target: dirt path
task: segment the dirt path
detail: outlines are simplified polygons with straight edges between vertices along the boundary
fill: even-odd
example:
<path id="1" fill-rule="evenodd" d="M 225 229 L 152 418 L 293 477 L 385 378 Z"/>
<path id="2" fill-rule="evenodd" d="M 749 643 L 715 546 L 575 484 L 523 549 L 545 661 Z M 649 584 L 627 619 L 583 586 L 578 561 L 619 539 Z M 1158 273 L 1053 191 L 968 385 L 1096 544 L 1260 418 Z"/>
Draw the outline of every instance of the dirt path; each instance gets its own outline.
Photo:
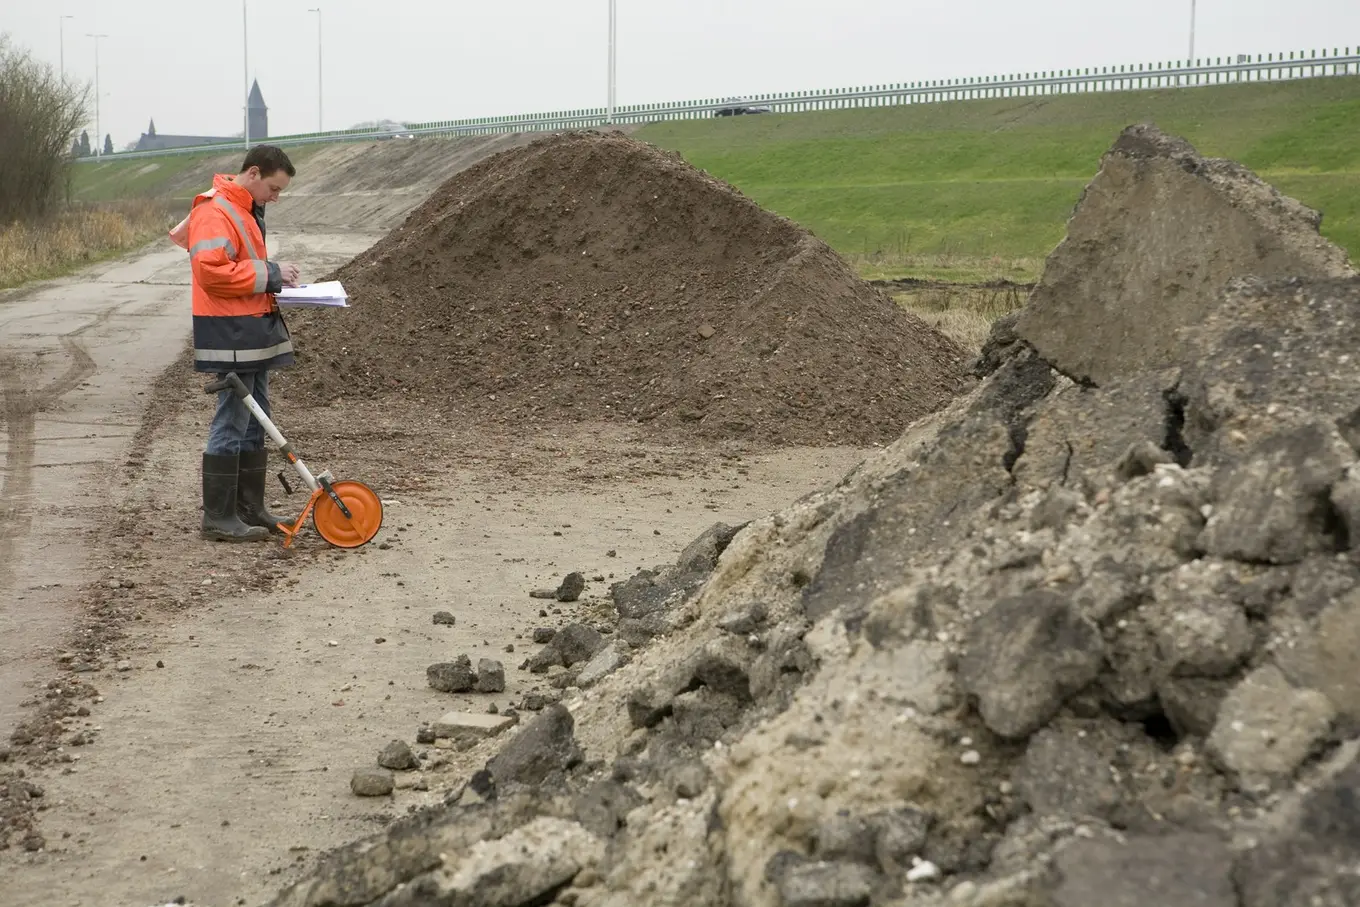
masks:
<path id="1" fill-rule="evenodd" d="M 400 790 L 392 801 L 358 799 L 347 790 L 351 771 L 372 764 L 378 750 L 392 738 L 414 742 L 416 728 L 451 710 L 486 711 L 492 702 L 503 710 L 546 683 L 516 667 L 534 649 L 527 639 L 534 626 L 557 626 L 600 605 L 610 579 L 672 558 L 686 542 L 716 520 L 739 521 L 777 507 L 814 485 L 835 480 L 857 456 L 850 451 L 795 451 L 710 470 L 702 493 L 692 477 L 600 482 L 573 490 L 548 463 L 543 476 L 509 481 L 492 470 L 449 470 L 439 478 L 443 492 L 403 497 L 390 503 L 384 549 L 334 555 L 311 547 L 288 561 L 274 593 L 240 593 L 222 568 L 223 550 L 187 537 L 124 577 L 173 570 L 184 582 L 173 589 L 186 605 L 150 611 L 151 625 L 127 643 L 131 671 L 109 672 L 98 683 L 105 702 L 72 728 L 94 732 L 78 764 L 44 782 L 50 807 L 42 823 L 51 848 L 5 869 L 14 904 L 153 904 L 184 896 L 198 904 L 259 903 L 320 852 L 371 832 L 410 807 L 437 801 L 439 794 Z M 509 685 L 501 695 L 451 696 L 427 688 L 425 666 L 463 654 L 502 660 Z M 170 496 L 191 480 L 189 440 L 177 428 L 155 446 L 156 472 L 167 467 L 150 498 L 176 521 L 194 516 Z M 597 577 L 578 609 L 555 607 L 545 619 L 527 590 L 550 583 L 572 568 Z M 450 610 L 458 620 L 452 629 L 431 623 L 435 610 Z"/>
<path id="2" fill-rule="evenodd" d="M 535 626 L 555 627 L 608 606 L 608 583 L 667 560 L 713 522 L 750 520 L 838 478 L 863 455 L 854 449 L 790 450 L 756 457 L 734 449 L 654 447 L 626 431 L 585 426 L 520 437 L 420 420 L 420 413 L 371 412 L 356 403 L 337 411 L 280 412 L 280 421 L 313 464 L 371 482 L 389 502 L 381 543 L 353 553 L 330 552 L 312 536 L 289 555 L 270 545 L 236 550 L 197 539 L 197 458 L 207 406 L 192 375 L 172 367 L 157 387 L 151 381 L 180 349 L 187 331 L 182 253 L 158 252 L 0 304 L 4 355 L 21 366 L 6 383 L 6 507 L 1 538 L 14 594 L 0 597 L 8 715 L 54 676 L 71 680 L 71 628 L 106 641 L 77 677 L 93 686 L 84 716 L 72 706 L 53 730 L 47 767 L 27 772 L 44 790 L 38 817 L 44 849 L 0 853 L 6 905 L 151 905 L 181 897 L 202 905 L 258 904 L 325 849 L 358 838 L 439 794 L 405 789 L 388 801 L 352 797 L 348 778 L 392 738 L 414 742 L 416 729 L 450 710 L 506 709 L 531 690 L 548 691 L 542 677 L 519 670 Z M 509 684 L 503 695 L 453 696 L 428 689 L 424 668 L 463 653 L 502 660 Z M 270 243 L 314 272 L 331 267 L 371 243 L 372 234 L 277 232 Z M 582 603 L 547 610 L 526 594 L 575 569 L 592 578 Z M 430 618 L 437 609 L 455 613 L 456 627 L 436 627 Z"/>
<path id="3" fill-rule="evenodd" d="M 143 396 L 158 373 L 179 353 L 188 329 L 182 253 L 159 250 L 100 268 L 76 280 L 59 281 L 33 290 L 0 295 L 0 393 L 3 403 L 3 452 L 0 456 L 0 681 L 0 731 L 7 740 L 39 665 L 72 623 L 71 592 L 85 579 L 90 550 L 81 532 L 98 520 L 116 464 L 141 420 Z"/>

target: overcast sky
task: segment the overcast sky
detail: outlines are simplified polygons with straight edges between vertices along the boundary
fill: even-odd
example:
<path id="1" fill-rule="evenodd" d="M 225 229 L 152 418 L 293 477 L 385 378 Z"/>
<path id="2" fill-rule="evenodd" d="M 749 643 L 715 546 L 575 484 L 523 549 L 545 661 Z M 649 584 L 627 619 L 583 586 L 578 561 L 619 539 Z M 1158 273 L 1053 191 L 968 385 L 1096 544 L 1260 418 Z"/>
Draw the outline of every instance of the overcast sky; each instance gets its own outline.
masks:
<path id="1" fill-rule="evenodd" d="M 1125 3 L 1067 0 L 619 0 L 618 103 L 625 104 L 1180 59 L 1188 54 L 1191 0 L 1141 0 Z M 270 133 L 276 135 L 317 129 L 317 16 L 307 10 L 321 5 L 324 17 L 325 129 L 345 128 L 375 118 L 418 121 L 603 106 L 606 100 L 608 0 L 249 0 L 249 75 L 258 78 L 270 111 Z M 59 14 L 66 13 L 65 62 L 69 76 L 94 81 L 95 53 L 90 33 L 106 33 L 100 52 L 103 127 L 119 148 L 138 137 L 153 116 L 161 133 L 230 134 L 240 131 L 245 78 L 240 0 L 0 0 L 0 30 L 55 67 L 59 60 Z M 1197 55 L 1208 57 L 1360 45 L 1360 0 L 1198 0 Z"/>

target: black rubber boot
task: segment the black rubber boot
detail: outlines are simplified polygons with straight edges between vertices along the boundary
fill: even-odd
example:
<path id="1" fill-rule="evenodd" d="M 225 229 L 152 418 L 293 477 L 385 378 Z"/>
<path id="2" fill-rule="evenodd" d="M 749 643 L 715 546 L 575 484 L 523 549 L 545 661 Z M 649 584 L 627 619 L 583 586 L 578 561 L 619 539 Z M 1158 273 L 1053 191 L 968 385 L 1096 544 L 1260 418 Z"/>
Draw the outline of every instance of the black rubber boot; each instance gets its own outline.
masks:
<path id="1" fill-rule="evenodd" d="M 280 532 L 278 524 L 285 521 L 269 512 L 265 500 L 269 456 L 267 449 L 253 452 L 242 452 L 239 461 L 239 475 L 237 491 L 237 513 L 242 522 L 250 526 L 262 527 L 276 533 Z"/>
<path id="2" fill-rule="evenodd" d="M 237 515 L 237 498 L 239 458 L 234 455 L 228 456 L 203 454 L 202 470 L 203 510 L 202 537 L 209 540 L 232 542 L 254 542 L 269 539 L 269 533 L 266 529 L 245 524 Z"/>

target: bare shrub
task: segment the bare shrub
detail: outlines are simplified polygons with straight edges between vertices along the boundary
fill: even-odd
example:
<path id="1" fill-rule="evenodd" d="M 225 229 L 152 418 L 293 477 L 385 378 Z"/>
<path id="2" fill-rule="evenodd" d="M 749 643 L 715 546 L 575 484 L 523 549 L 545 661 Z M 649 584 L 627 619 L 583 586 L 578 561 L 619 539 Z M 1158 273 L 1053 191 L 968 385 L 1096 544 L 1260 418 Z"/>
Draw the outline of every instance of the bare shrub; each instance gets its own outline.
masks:
<path id="1" fill-rule="evenodd" d="M 68 81 L 63 82 L 50 65 L 34 60 L 29 52 L 16 46 L 7 34 L 0 34 L 0 225 L 48 215 L 60 197 L 72 164 L 71 151 L 75 135 L 87 118 L 88 87 Z"/>

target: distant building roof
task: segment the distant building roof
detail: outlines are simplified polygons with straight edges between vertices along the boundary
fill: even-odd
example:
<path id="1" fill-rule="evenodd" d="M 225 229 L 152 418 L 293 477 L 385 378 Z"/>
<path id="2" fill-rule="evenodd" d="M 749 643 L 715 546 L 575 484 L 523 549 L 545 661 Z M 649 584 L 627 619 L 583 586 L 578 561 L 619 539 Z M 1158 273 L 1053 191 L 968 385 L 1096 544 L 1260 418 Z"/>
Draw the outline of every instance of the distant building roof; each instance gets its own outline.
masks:
<path id="1" fill-rule="evenodd" d="M 198 136 L 155 135 L 149 133 L 142 136 L 136 147 L 137 151 L 156 150 L 162 150 L 202 145 L 229 144 L 240 142 L 241 138 L 229 137 Z"/>
<path id="2" fill-rule="evenodd" d="M 248 98 L 248 109 L 268 110 L 267 106 L 263 98 L 262 93 L 257 80 L 255 80 Z"/>

